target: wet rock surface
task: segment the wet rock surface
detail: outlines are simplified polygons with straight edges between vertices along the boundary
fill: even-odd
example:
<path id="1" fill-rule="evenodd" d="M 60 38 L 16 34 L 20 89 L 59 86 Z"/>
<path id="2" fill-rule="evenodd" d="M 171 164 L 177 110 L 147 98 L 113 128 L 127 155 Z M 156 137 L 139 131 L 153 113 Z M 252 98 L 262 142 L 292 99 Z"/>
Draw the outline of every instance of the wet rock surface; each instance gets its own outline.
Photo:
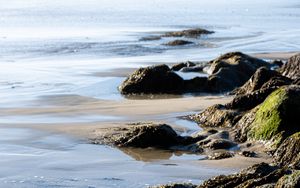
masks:
<path id="1" fill-rule="evenodd" d="M 171 41 L 167 43 L 165 43 L 165 45 L 170 46 L 180 46 L 194 44 L 193 42 L 185 40 L 173 40 L 175 41 Z"/>
<path id="2" fill-rule="evenodd" d="M 203 127 L 231 127 L 241 118 L 240 113 L 234 110 L 228 109 L 225 106 L 218 104 L 208 108 L 199 114 L 191 115 L 188 117 L 193 120 Z"/>
<path id="3" fill-rule="evenodd" d="M 146 93 L 181 93 L 183 86 L 183 79 L 175 73 L 171 71 L 171 69 L 166 65 L 159 65 L 157 66 L 150 66 L 152 67 L 141 68 L 137 70 L 125 80 L 119 88 L 120 92 L 123 94 Z"/>
<path id="4" fill-rule="evenodd" d="M 300 131 L 299 133 L 295 133 L 295 134 L 287 138 L 279 147 L 276 151 L 274 155 L 274 160 L 278 165 L 283 166 L 291 166 L 300 170 Z"/>
<path id="5" fill-rule="evenodd" d="M 181 31 L 169 32 L 168 32 L 161 36 L 164 37 L 179 37 L 196 38 L 202 36 L 200 35 L 205 35 L 214 33 L 215 32 L 211 31 L 205 29 L 197 28 L 195 29 L 190 29 Z"/>
<path id="6" fill-rule="evenodd" d="M 257 69 L 263 66 L 269 66 L 269 64 L 259 59 L 251 57 L 239 52 L 232 52 L 224 55 L 208 63 L 209 68 L 206 69 L 209 74 L 209 77 L 198 77 L 188 80 L 184 80 L 173 71 L 181 68 L 190 69 L 189 71 L 203 70 L 204 66 L 203 65 L 187 67 L 191 64 L 180 64 L 175 66 L 171 69 L 166 65 L 150 66 L 152 67 L 141 68 L 136 71 L 123 82 L 119 88 L 122 94 L 130 94 L 153 93 L 153 94 L 160 93 L 172 94 L 196 92 L 215 93 L 220 93 L 230 91 L 244 84 L 252 75 Z"/>
<path id="7" fill-rule="evenodd" d="M 281 67 L 280 71 L 284 77 L 285 76 L 288 77 L 292 79 L 296 79 L 300 77 L 300 54 L 296 54 L 298 55 L 294 55 L 293 57 L 289 58 L 288 62 Z"/>
<path id="8" fill-rule="evenodd" d="M 234 154 L 232 152 L 224 151 L 222 152 L 220 152 L 214 153 L 210 155 L 208 155 L 208 159 L 211 160 L 219 160 L 223 159 L 230 158 L 234 157 Z"/>
<path id="9" fill-rule="evenodd" d="M 192 62 L 188 61 L 186 62 L 184 62 L 173 65 L 171 68 L 172 71 L 178 71 L 182 69 L 183 68 L 189 67 L 193 67 L 197 65 L 196 64 Z"/>

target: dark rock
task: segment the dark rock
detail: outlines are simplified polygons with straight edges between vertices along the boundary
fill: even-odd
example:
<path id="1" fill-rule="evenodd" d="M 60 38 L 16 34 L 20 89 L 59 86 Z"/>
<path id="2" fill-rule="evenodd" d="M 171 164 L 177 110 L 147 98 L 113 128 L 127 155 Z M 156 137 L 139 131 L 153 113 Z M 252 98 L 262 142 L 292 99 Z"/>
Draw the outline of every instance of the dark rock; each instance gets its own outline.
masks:
<path id="1" fill-rule="evenodd" d="M 182 138 L 169 126 L 165 124 L 143 124 L 139 125 L 130 126 L 125 128 L 118 128 L 108 135 L 105 135 L 103 139 L 105 144 L 111 144 L 115 146 L 122 147 L 132 147 L 145 148 L 149 147 L 164 148 L 168 148 L 172 146 L 180 144 Z"/>
<path id="2" fill-rule="evenodd" d="M 251 188 L 263 185 L 272 183 L 276 183 L 280 178 L 290 172 L 288 170 L 283 168 L 284 169 L 278 169 L 262 177 L 260 177 L 248 180 L 237 186 L 235 187 L 238 188 Z"/>
<path id="3" fill-rule="evenodd" d="M 161 36 L 148 36 L 140 38 L 140 41 L 149 41 L 160 40 L 161 38 Z"/>
<path id="4" fill-rule="evenodd" d="M 194 67 L 196 64 L 192 62 L 188 61 L 186 62 L 184 62 L 176 64 L 171 67 L 171 70 L 176 71 L 178 71 L 182 69 L 182 68 L 189 67 Z"/>
<path id="5" fill-rule="evenodd" d="M 256 153 L 252 151 L 243 151 L 239 153 L 241 154 L 240 155 L 247 157 L 255 157 L 256 155 Z"/>
<path id="6" fill-rule="evenodd" d="M 280 67 L 285 63 L 281 60 L 277 60 L 279 59 L 273 61 L 272 60 L 271 65 L 274 65 L 278 67 Z"/>
<path id="7" fill-rule="evenodd" d="M 300 171 L 298 170 L 294 170 L 292 174 L 289 174 L 284 176 L 279 179 L 275 186 L 275 188 L 296 188 L 300 187 Z"/>
<path id="8" fill-rule="evenodd" d="M 161 36 L 166 37 L 181 37 L 196 38 L 200 36 L 205 34 L 205 35 L 214 33 L 213 31 L 209 31 L 204 29 L 198 28 L 196 29 L 191 29 L 180 31 L 171 32 L 167 32 L 167 33 Z"/>
<path id="9" fill-rule="evenodd" d="M 175 41 L 171 41 L 165 44 L 165 45 L 170 46 L 181 46 L 191 44 L 193 44 L 193 42 L 184 40 L 173 40 Z"/>
<path id="10" fill-rule="evenodd" d="M 219 160 L 228 158 L 232 158 L 234 155 L 234 154 L 230 152 L 224 151 L 225 152 L 221 152 L 213 153 L 213 154 L 208 156 L 208 159 L 211 160 Z"/>
<path id="11" fill-rule="evenodd" d="M 295 85 L 300 85 L 300 78 L 298 78 L 294 80 L 292 84 Z"/>
<path id="12" fill-rule="evenodd" d="M 207 77 L 195 77 L 195 78 L 188 80 L 184 80 L 184 91 L 187 92 L 207 92 L 208 84 L 207 80 L 208 81 Z"/>
<path id="13" fill-rule="evenodd" d="M 223 139 L 216 139 L 214 140 L 213 140 L 207 144 L 203 146 L 205 147 L 213 150 L 222 149 L 229 149 L 237 145 L 233 142 L 229 140 Z"/>
<path id="14" fill-rule="evenodd" d="M 122 94 L 148 93 L 181 93 L 182 91 L 184 82 L 182 78 L 175 73 L 171 71 L 169 67 L 166 65 L 157 65 L 159 66 L 154 66 L 143 68 L 141 68 L 137 70 L 125 80 L 119 88 Z"/>
<path id="15" fill-rule="evenodd" d="M 296 54 L 298 55 L 295 55 L 290 58 L 289 58 L 288 62 L 281 67 L 280 71 L 282 74 L 283 75 L 287 77 L 292 79 L 296 79 L 300 77 L 300 54 Z"/>
<path id="16" fill-rule="evenodd" d="M 300 132 L 299 132 L 285 139 L 284 141 L 279 147 L 276 151 L 274 155 L 274 160 L 278 165 L 283 166 L 287 166 L 294 165 L 294 167 L 300 169 L 299 167 L 300 161 Z"/>
<path id="17" fill-rule="evenodd" d="M 205 66 L 201 65 L 196 65 L 192 67 L 185 67 L 181 69 L 181 72 L 202 72 Z"/>
<path id="18" fill-rule="evenodd" d="M 225 106 L 218 104 L 216 105 L 214 105 L 206 109 L 202 112 L 201 113 L 189 116 L 189 118 L 193 120 L 203 127 L 232 127 L 241 117 L 240 113 L 234 110 L 232 110 L 225 108 Z"/>
<path id="19" fill-rule="evenodd" d="M 209 89 L 213 92 L 221 92 L 230 91 L 244 84 L 255 72 L 259 68 L 265 66 L 271 66 L 264 61 L 247 55 L 239 52 L 232 52 L 221 56 L 218 58 L 210 62 L 210 67 L 207 71 L 210 75 L 208 78 L 208 83 Z"/>
<path id="20" fill-rule="evenodd" d="M 223 188 L 230 188 L 235 187 L 249 180 L 253 179 L 258 179 L 268 175 L 278 169 L 265 163 L 260 163 L 243 170 L 237 174 L 227 175 L 229 176 L 222 175 L 215 177 L 205 181 L 200 185 L 199 184 L 198 188 L 214 188 L 218 187 Z"/>
<path id="21" fill-rule="evenodd" d="M 263 88 L 268 88 L 272 86 L 280 86 L 291 83 L 291 80 L 283 76 L 279 73 L 275 71 L 267 69 L 268 68 L 262 67 L 258 69 L 257 70 L 245 84 L 241 87 L 233 91 L 234 94 L 239 95 L 249 94 L 253 92 L 262 88 L 263 86 L 264 85 L 273 78 L 277 78 L 275 79 L 279 81 L 273 81 Z M 279 80 L 283 80 L 281 81 L 285 83 L 284 84 L 280 84 Z M 276 83 L 278 84 L 274 84 L 274 82 Z"/>
<path id="22" fill-rule="evenodd" d="M 183 184 L 179 183 L 175 183 L 173 184 L 163 185 L 152 187 L 153 188 L 196 188 L 197 186 L 192 184 L 186 183 L 181 183 Z"/>
<path id="23" fill-rule="evenodd" d="M 269 95 L 270 94 L 278 88 L 279 87 L 271 87 L 263 89 L 262 89 L 255 91 L 254 92 L 235 96 L 233 100 L 225 105 L 226 107 L 226 108 L 234 110 L 234 109 L 243 111 L 250 110 L 263 102 Z"/>

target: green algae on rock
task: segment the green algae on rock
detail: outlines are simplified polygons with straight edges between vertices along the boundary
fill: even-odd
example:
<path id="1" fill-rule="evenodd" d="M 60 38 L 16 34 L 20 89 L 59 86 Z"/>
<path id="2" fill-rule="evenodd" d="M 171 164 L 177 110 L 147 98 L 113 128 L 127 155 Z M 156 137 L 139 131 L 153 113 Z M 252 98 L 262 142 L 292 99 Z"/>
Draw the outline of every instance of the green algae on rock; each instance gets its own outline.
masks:
<path id="1" fill-rule="evenodd" d="M 261 105 L 255 115 L 255 118 L 251 126 L 252 127 L 248 134 L 248 138 L 251 138 L 257 140 L 272 141 L 274 145 L 278 145 L 283 139 L 292 134 L 300 130 L 300 126 L 297 124 L 300 120 L 299 112 L 300 112 L 300 86 L 284 86 L 270 94 L 267 98 Z"/>

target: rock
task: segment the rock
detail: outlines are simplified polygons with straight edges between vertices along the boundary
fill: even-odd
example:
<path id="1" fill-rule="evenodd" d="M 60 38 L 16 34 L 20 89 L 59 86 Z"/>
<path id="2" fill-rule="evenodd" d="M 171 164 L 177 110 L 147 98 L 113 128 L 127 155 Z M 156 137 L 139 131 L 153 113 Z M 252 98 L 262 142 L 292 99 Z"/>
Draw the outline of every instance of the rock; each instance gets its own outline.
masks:
<path id="1" fill-rule="evenodd" d="M 276 78 L 279 80 L 282 80 L 284 83 L 289 84 L 291 83 L 291 80 L 283 76 L 279 73 L 275 71 L 267 69 L 268 68 L 262 67 L 258 69 L 257 70 L 245 84 L 241 87 L 233 91 L 234 94 L 239 95 L 249 94 L 253 92 L 262 88 L 264 84 L 266 84 L 270 79 L 275 77 Z M 272 84 L 272 86 L 282 86 L 282 84 Z M 269 84 L 267 88 L 270 87 L 271 84 Z"/>
<path id="2" fill-rule="evenodd" d="M 178 183 L 174 183 L 174 184 L 163 185 L 152 187 L 153 188 L 195 188 L 198 186 L 188 183 L 181 183 L 183 184 Z"/>
<path id="3" fill-rule="evenodd" d="M 298 170 L 294 170 L 292 174 L 286 175 L 285 175 L 279 179 L 275 186 L 275 188 L 295 188 L 300 187 L 300 171 Z"/>
<path id="4" fill-rule="evenodd" d="M 261 163 L 252 166 L 239 172 L 239 173 L 226 176 L 225 175 L 221 175 L 210 179 L 205 181 L 200 185 L 196 188 L 214 188 L 219 187 L 226 188 L 230 188 L 238 186 L 247 181 L 253 179 L 253 180 L 261 178 L 277 170 L 277 168 L 273 166 L 271 166 L 265 163 Z"/>
<path id="5" fill-rule="evenodd" d="M 236 110 L 244 111 L 253 109 L 255 107 L 263 102 L 269 95 L 270 94 L 278 88 L 279 87 L 271 87 L 263 89 L 262 89 L 255 91 L 254 92 L 235 96 L 233 100 L 225 105 L 225 107 L 229 109 Z"/>
<path id="6" fill-rule="evenodd" d="M 297 125 L 300 120 L 300 86 L 295 86 L 284 86 L 278 89 L 268 96 L 266 100 L 261 104 L 255 115 L 254 121 L 251 125 L 251 128 L 248 134 L 248 138 L 259 140 L 269 141 L 272 143 L 271 146 L 276 148 L 285 138 L 292 134 L 300 131 L 300 127 Z"/>
<path id="7" fill-rule="evenodd" d="M 225 106 L 218 104 L 210 107 L 206 109 L 202 112 L 201 113 L 189 116 L 189 118 L 193 120 L 203 127 L 232 127 L 241 117 L 240 113 L 234 110 L 227 109 Z"/>
<path id="8" fill-rule="evenodd" d="M 252 179 L 248 180 L 237 186 L 235 187 L 238 188 L 251 188 L 264 185 L 266 184 L 275 183 L 283 176 L 290 172 L 286 169 L 278 169 L 266 175 L 265 176 Z"/>
<path id="9" fill-rule="evenodd" d="M 300 53 L 295 55 L 290 58 L 289 59 L 287 63 L 283 65 L 279 71 L 283 74 L 282 75 L 292 79 L 296 79 L 300 77 Z"/>
<path id="10" fill-rule="evenodd" d="M 194 92 L 207 92 L 208 84 L 207 80 L 208 81 L 207 77 L 195 77 L 195 78 L 188 80 L 184 80 L 184 91 L 187 92 L 193 93 Z"/>
<path id="11" fill-rule="evenodd" d="M 300 78 L 298 78 L 294 80 L 292 84 L 295 85 L 300 85 Z"/>
<path id="12" fill-rule="evenodd" d="M 183 86 L 184 82 L 183 79 L 175 73 L 171 71 L 169 67 L 166 65 L 156 65 L 158 66 L 154 66 L 143 68 L 141 68 L 137 70 L 125 80 L 119 88 L 122 94 L 127 94 L 148 93 L 181 93 L 183 89 L 184 85 Z"/>
<path id="13" fill-rule="evenodd" d="M 193 42 L 185 40 L 173 40 L 175 41 L 171 41 L 165 44 L 165 45 L 170 46 L 181 46 L 191 44 L 193 44 Z"/>
<path id="14" fill-rule="evenodd" d="M 178 71 L 182 69 L 182 68 L 189 67 L 194 67 L 196 64 L 192 62 L 188 61 L 186 62 L 184 62 L 176 64 L 171 67 L 171 70 L 176 71 Z"/>
<path id="15" fill-rule="evenodd" d="M 255 119 L 256 112 L 258 111 L 259 107 L 255 107 L 255 108 L 251 110 L 245 114 L 243 116 L 239 121 L 235 124 L 233 132 L 234 141 L 242 143 L 243 142 L 247 141 L 248 137 L 248 134 L 252 127 L 251 127 Z"/>
<path id="16" fill-rule="evenodd" d="M 208 156 L 208 159 L 211 160 L 219 160 L 228 158 L 232 158 L 234 155 L 234 154 L 230 152 L 224 151 L 225 152 L 220 152 L 214 153 Z"/>
<path id="17" fill-rule="evenodd" d="M 205 66 L 200 64 L 200 66 L 198 63 L 197 65 L 190 67 L 185 67 L 180 70 L 182 72 L 202 72 Z"/>
<path id="18" fill-rule="evenodd" d="M 271 62 L 271 64 L 278 67 L 284 66 L 282 65 L 284 64 L 282 60 L 277 59 Z"/>
<path id="19" fill-rule="evenodd" d="M 140 41 L 149 41 L 160 40 L 161 38 L 161 36 L 148 36 L 140 38 L 139 42 Z"/>
<path id="20" fill-rule="evenodd" d="M 165 124 L 153 124 L 145 124 L 130 126 L 126 128 L 120 128 L 116 130 L 111 134 L 104 136 L 105 143 L 120 147 L 132 147 L 145 148 L 149 147 L 164 148 L 168 148 L 172 146 L 177 145 L 181 143 L 182 139 L 171 127 Z"/>
<path id="21" fill-rule="evenodd" d="M 276 163 L 281 166 L 290 166 L 294 164 L 296 168 L 300 169 L 298 165 L 300 164 L 300 132 L 298 132 L 287 138 L 284 141 L 279 147 L 276 151 L 273 157 L 274 157 L 275 164 Z"/>
<path id="22" fill-rule="evenodd" d="M 247 55 L 240 52 L 232 52 L 221 56 L 213 61 L 209 62 L 210 68 L 206 71 L 210 75 L 208 78 L 208 84 L 209 88 L 208 89 L 212 92 L 221 92 L 230 91 L 234 89 L 243 85 L 255 72 L 259 68 L 265 66 L 271 66 L 264 61 Z"/>
<path id="23" fill-rule="evenodd" d="M 252 151 L 243 151 L 239 153 L 241 155 L 247 157 L 255 157 L 256 155 L 256 153 Z"/>
<path id="24" fill-rule="evenodd" d="M 209 31 L 204 29 L 198 28 L 196 29 L 191 29 L 180 31 L 171 32 L 167 32 L 167 33 L 161 36 L 166 37 L 181 37 L 196 38 L 200 36 L 205 34 L 205 35 L 214 33 L 213 31 Z"/>
<path id="25" fill-rule="evenodd" d="M 229 149 L 237 145 L 233 142 L 229 140 L 223 139 L 215 139 L 213 140 L 207 144 L 202 147 L 205 147 L 213 150 L 222 149 Z"/>

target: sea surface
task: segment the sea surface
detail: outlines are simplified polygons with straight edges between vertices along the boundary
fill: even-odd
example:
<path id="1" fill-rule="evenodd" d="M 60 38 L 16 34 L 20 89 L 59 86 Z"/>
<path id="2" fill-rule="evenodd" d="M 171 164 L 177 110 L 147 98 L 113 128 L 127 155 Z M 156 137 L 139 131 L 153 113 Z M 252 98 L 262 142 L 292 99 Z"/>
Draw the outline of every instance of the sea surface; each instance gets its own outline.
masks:
<path id="1" fill-rule="evenodd" d="M 52 96 L 73 95 L 102 100 L 127 100 L 119 94 L 117 87 L 126 77 L 113 75 L 99 76 L 106 72 L 163 63 L 173 63 L 190 60 L 201 61 L 209 60 L 230 51 L 241 51 L 246 53 L 291 52 L 300 51 L 300 0 L 253 0 L 249 1 L 233 0 L 85 0 L 9 0 L 0 0 L 0 109 L 10 108 L 21 109 L 27 107 L 46 104 L 44 100 Z M 228 173 L 235 170 L 195 168 L 192 162 L 202 157 L 190 155 L 180 157 L 166 154 L 173 164 L 181 160 L 187 160 L 184 166 L 164 165 L 164 159 L 153 162 L 138 160 L 124 152 L 104 146 L 91 145 L 83 141 L 61 135 L 36 131 L 30 129 L 7 126 L 16 123 L 43 123 L 47 122 L 68 123 L 71 118 L 42 114 L 38 117 L 10 117 L 0 114 L 0 187 L 141 187 L 178 180 L 196 183 L 211 176 L 222 173 Z M 191 28 L 203 28 L 215 31 L 212 35 L 203 36 L 193 40 L 195 44 L 182 47 L 171 47 L 163 45 L 172 39 L 166 38 L 155 41 L 141 41 L 141 37 L 156 36 L 168 31 L 177 31 Z M 111 117 L 102 116 L 83 118 L 79 116 L 77 118 L 71 117 L 73 122 L 90 122 Z"/>

